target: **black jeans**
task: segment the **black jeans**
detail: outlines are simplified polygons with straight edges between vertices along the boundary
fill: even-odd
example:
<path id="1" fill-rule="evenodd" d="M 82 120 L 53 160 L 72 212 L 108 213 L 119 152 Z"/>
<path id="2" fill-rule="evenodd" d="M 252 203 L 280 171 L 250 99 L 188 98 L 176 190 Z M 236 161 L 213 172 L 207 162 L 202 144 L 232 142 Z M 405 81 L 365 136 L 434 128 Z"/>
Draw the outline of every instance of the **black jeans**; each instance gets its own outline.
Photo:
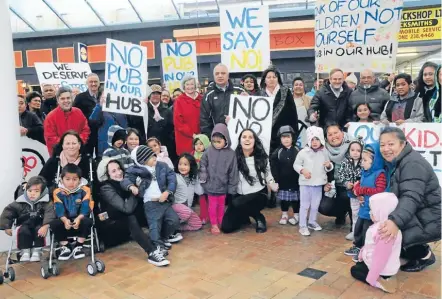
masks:
<path id="1" fill-rule="evenodd" d="M 155 245 L 163 245 L 163 240 L 167 238 L 178 230 L 180 226 L 180 221 L 178 216 L 171 206 L 171 203 L 167 202 L 159 203 L 161 202 L 145 202 L 144 205 L 144 209 L 149 228 L 150 238 Z"/>
<path id="2" fill-rule="evenodd" d="M 221 227 L 221 230 L 225 233 L 230 233 L 242 228 L 240 227 L 249 221 L 249 217 L 265 222 L 265 216 L 260 212 L 264 209 L 267 198 L 267 189 L 265 188 L 258 192 L 245 195 L 239 195 L 233 198 L 231 203 L 228 207 L 224 215 Z"/>
<path id="3" fill-rule="evenodd" d="M 55 220 L 50 223 L 50 227 L 54 235 L 56 240 L 60 242 L 67 241 L 68 237 L 73 237 L 86 238 L 90 235 L 93 222 L 91 218 L 85 217 L 80 222 L 79 228 L 77 229 L 72 228 L 67 231 L 64 224 L 59 218 Z M 71 223 L 72 221 L 75 219 L 71 219 Z"/>
<path id="4" fill-rule="evenodd" d="M 369 270 L 366 264 L 362 261 L 363 262 L 357 262 L 351 269 L 351 274 L 354 278 L 367 284 L 369 283 L 366 280 Z M 380 276 L 385 279 L 392 277 L 390 276 Z"/>
<path id="5" fill-rule="evenodd" d="M 143 231 L 136 216 L 134 215 L 129 215 L 127 218 L 127 222 L 128 228 L 132 238 L 142 247 L 145 252 L 149 254 L 149 253 L 154 251 L 156 249 L 155 248 L 152 242 L 147 234 L 143 232 Z"/>
<path id="6" fill-rule="evenodd" d="M 407 248 L 407 249 L 402 248 L 401 253 L 401 257 L 408 260 L 417 260 L 422 259 L 427 256 L 430 250 L 429 246 L 426 244 L 418 244 L 420 245 L 415 245 Z"/>
<path id="7" fill-rule="evenodd" d="M 354 241 L 353 243 L 355 247 L 361 248 L 364 246 L 365 242 L 366 233 L 368 229 L 373 223 L 371 220 L 359 218 L 358 219 L 355 225 L 354 234 Z"/>
<path id="8" fill-rule="evenodd" d="M 20 249 L 29 249 L 35 247 L 45 247 L 45 239 L 38 236 L 37 234 L 42 224 L 37 224 L 32 221 L 26 221 L 18 228 L 17 235 L 17 243 L 18 241 L 17 248 Z"/>
<path id="9" fill-rule="evenodd" d="M 281 205 L 281 210 L 282 212 L 286 212 L 288 211 L 291 206 L 292 208 L 294 213 L 299 213 L 300 203 L 300 201 L 288 201 L 282 200 L 280 201 Z"/>
<path id="10" fill-rule="evenodd" d="M 351 211 L 350 200 L 347 193 L 347 189 L 344 187 L 340 186 L 336 186 L 336 205 L 337 219 L 345 219 L 346 214 L 349 213 L 349 214 L 351 218 Z"/>

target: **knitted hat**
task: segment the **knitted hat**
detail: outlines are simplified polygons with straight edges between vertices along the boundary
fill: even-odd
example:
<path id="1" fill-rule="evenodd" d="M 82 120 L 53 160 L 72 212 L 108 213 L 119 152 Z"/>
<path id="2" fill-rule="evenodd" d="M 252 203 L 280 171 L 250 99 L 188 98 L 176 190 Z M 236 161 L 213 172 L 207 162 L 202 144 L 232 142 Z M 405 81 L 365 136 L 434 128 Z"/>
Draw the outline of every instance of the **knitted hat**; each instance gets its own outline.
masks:
<path id="1" fill-rule="evenodd" d="M 162 93 L 162 87 L 160 85 L 154 84 L 150 86 L 151 89 L 151 93 Z"/>
<path id="2" fill-rule="evenodd" d="M 352 83 L 356 85 L 358 84 L 358 81 L 356 76 L 353 73 L 351 74 L 350 75 L 346 77 L 345 81 L 348 82 Z"/>
<path id="3" fill-rule="evenodd" d="M 145 164 L 150 158 L 155 157 L 156 157 L 156 154 L 148 147 L 144 145 L 142 145 L 137 147 L 132 151 L 131 155 L 137 165 L 145 165 Z"/>
<path id="4" fill-rule="evenodd" d="M 112 139 L 112 145 L 115 144 L 116 141 L 121 140 L 122 140 L 124 144 L 125 139 L 126 141 L 127 134 L 126 130 L 122 129 L 116 131 L 113 136 Z"/>

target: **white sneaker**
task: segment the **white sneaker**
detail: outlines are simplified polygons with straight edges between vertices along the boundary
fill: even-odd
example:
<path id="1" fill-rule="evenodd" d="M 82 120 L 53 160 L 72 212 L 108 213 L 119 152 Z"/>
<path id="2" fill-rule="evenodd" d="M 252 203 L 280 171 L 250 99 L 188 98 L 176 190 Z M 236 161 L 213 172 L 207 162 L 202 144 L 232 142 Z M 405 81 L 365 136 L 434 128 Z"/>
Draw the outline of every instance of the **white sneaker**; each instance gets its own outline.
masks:
<path id="1" fill-rule="evenodd" d="M 282 216 L 279 222 L 280 225 L 286 225 L 288 220 L 288 217 L 286 216 Z"/>
<path id="2" fill-rule="evenodd" d="M 308 228 L 306 227 L 301 227 L 299 230 L 300 234 L 304 236 L 310 236 L 310 232 Z"/>
<path id="3" fill-rule="evenodd" d="M 30 260 L 31 253 L 31 249 L 25 249 L 21 250 L 21 253 L 20 262 L 29 262 Z"/>
<path id="4" fill-rule="evenodd" d="M 32 252 L 31 255 L 30 262 L 38 262 L 40 261 L 40 257 L 41 251 L 39 248 L 35 248 L 30 252 Z"/>
<path id="5" fill-rule="evenodd" d="M 182 234 L 178 232 L 178 233 L 173 234 L 169 236 L 168 241 L 170 243 L 176 243 L 182 240 L 183 238 Z"/>
<path id="6" fill-rule="evenodd" d="M 350 241 L 354 241 L 354 236 L 353 232 L 351 232 L 345 236 L 345 239 Z"/>
<path id="7" fill-rule="evenodd" d="M 308 226 L 308 228 L 313 230 L 316 231 L 321 231 L 322 229 L 322 228 L 319 224 L 315 223 L 309 223 Z"/>
<path id="8" fill-rule="evenodd" d="M 299 216 L 295 215 L 294 217 L 289 219 L 288 222 L 292 225 L 294 226 L 298 224 L 299 222 Z"/>

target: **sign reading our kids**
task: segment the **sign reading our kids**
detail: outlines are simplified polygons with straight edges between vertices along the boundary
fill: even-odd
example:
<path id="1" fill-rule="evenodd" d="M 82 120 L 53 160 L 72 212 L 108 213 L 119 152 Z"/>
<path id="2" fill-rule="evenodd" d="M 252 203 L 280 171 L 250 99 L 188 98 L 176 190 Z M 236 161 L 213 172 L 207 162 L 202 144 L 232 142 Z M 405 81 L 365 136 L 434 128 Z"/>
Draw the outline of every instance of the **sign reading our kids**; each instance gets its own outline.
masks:
<path id="1" fill-rule="evenodd" d="M 106 50 L 105 85 L 105 94 L 108 94 L 103 110 L 105 111 L 126 114 L 143 116 L 143 109 L 141 103 L 147 96 L 146 92 L 147 78 L 147 53 L 146 48 L 138 45 L 110 39 L 107 39 Z"/>
<path id="2" fill-rule="evenodd" d="M 236 6 L 220 7 L 220 14 L 221 42 L 221 62 L 229 67 L 230 72 L 252 72 L 263 71 L 270 63 L 270 46 L 269 23 L 269 11 L 268 6 L 251 6 Z"/>
<path id="3" fill-rule="evenodd" d="M 376 72 L 394 72 L 398 42 L 397 38 L 400 27 L 401 15 L 403 8 L 403 0 L 318 0 L 315 5 L 315 57 L 316 72 L 327 73 L 332 69 L 337 67 L 349 72 L 353 72 L 368 68 Z"/>
<path id="4" fill-rule="evenodd" d="M 162 43 L 161 46 L 162 68 L 163 74 L 163 81 L 167 89 L 172 93 L 176 88 L 180 88 L 180 82 L 186 74 L 190 74 L 197 78 L 198 78 L 198 72 L 196 54 L 196 45 L 194 41 L 189 42 L 185 41 L 186 42 Z"/>

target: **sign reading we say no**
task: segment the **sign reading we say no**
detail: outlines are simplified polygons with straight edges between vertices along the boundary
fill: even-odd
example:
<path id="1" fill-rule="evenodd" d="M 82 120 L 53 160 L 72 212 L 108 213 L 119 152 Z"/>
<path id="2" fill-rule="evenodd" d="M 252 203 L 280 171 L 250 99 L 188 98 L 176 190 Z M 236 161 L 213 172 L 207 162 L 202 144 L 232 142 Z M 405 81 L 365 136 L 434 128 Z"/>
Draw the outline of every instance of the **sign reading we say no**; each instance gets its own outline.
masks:
<path id="1" fill-rule="evenodd" d="M 268 6 L 236 6 L 220 7 L 220 14 L 221 40 L 221 59 L 222 63 L 228 66 L 230 72 L 253 72 L 266 70 L 270 63 L 270 46 L 269 23 L 269 11 Z"/>
<path id="2" fill-rule="evenodd" d="M 186 74 L 190 74 L 197 79 L 198 77 L 198 73 L 196 53 L 196 46 L 195 42 L 189 42 L 161 43 L 161 51 L 163 74 L 163 81 L 166 85 L 166 88 L 172 93 L 176 88 L 180 88 L 180 82 Z"/>

